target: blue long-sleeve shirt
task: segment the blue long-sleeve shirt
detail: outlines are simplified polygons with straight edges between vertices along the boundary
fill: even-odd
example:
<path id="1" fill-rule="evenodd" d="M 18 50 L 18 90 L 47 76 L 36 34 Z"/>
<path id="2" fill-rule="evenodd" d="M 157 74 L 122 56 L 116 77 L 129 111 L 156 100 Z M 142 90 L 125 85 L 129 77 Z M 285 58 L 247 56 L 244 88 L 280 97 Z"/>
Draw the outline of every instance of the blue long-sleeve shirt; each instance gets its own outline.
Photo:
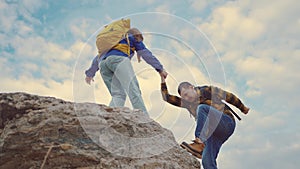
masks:
<path id="1" fill-rule="evenodd" d="M 134 39 L 133 35 L 129 34 L 128 38 L 129 38 L 130 43 L 130 47 L 135 49 L 138 55 L 142 57 L 146 62 L 159 72 L 163 70 L 163 66 L 162 65 L 159 61 L 152 53 L 150 50 L 148 50 L 142 41 L 139 42 Z M 104 55 L 99 58 L 98 55 L 94 58 L 91 65 L 89 69 L 85 71 L 86 76 L 90 77 L 94 77 L 96 72 L 99 70 L 99 66 L 98 68 L 99 62 L 100 62 L 105 59 L 111 55 L 117 55 L 121 57 L 127 57 L 129 56 L 125 53 L 119 50 L 115 49 L 112 49 L 109 51 Z M 123 44 L 127 44 L 127 40 L 126 39 L 122 39 L 119 43 Z M 130 54 L 129 58 L 131 59 L 134 54 L 134 50 L 130 50 Z"/>

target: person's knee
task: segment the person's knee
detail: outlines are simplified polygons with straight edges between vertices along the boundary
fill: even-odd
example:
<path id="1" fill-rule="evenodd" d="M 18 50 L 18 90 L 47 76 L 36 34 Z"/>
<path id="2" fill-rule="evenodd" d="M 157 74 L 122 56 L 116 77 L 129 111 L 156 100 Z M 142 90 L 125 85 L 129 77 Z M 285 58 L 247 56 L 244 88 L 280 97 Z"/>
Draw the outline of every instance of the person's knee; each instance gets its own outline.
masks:
<path id="1" fill-rule="evenodd" d="M 211 106 L 204 104 L 199 104 L 197 108 L 197 113 L 198 115 L 200 111 L 201 112 L 203 112 L 199 114 L 203 114 L 203 115 L 206 114 L 206 116 L 209 111 L 210 107 Z"/>
<path id="2" fill-rule="evenodd" d="M 207 110 L 211 107 L 209 105 L 205 104 L 199 104 L 198 107 L 198 111 L 201 110 Z"/>
<path id="3" fill-rule="evenodd" d="M 124 93 L 112 93 L 112 97 L 114 98 L 123 99 L 121 100 L 126 100 L 126 94 Z"/>

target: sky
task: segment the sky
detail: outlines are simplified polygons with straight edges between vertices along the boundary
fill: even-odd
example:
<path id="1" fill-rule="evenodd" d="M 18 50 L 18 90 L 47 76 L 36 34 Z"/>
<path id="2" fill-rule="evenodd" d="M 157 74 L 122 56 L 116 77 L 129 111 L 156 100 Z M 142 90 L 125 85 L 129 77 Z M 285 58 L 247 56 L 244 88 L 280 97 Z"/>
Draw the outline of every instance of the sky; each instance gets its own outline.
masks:
<path id="1" fill-rule="evenodd" d="M 174 0 L 170 1 L 150 0 L 141 1 L 133 0 L 128 2 L 122 1 L 95 0 L 87 1 L 81 0 L 51 1 L 29 0 L 1 0 L 0 5 L 0 79 L 0 92 L 23 92 L 45 96 L 51 96 L 77 102 L 90 102 L 108 105 L 111 98 L 98 71 L 91 86 L 84 83 L 84 72 L 90 65 L 92 60 L 97 53 L 95 44 L 96 36 L 103 26 L 115 20 L 123 18 L 130 18 L 132 27 L 137 27 L 143 32 L 145 45 L 160 61 L 169 74 L 167 81 L 170 94 L 177 95 L 177 85 L 182 81 L 189 81 L 196 85 L 212 85 L 220 87 L 235 94 L 251 109 L 248 115 L 244 115 L 235 109 L 242 118 L 242 121 L 237 121 L 237 126 L 234 134 L 223 146 L 218 157 L 218 167 L 224 169 L 250 169 L 254 168 L 263 169 L 299 168 L 300 144 L 300 136 L 299 132 L 300 116 L 298 109 L 300 78 L 299 72 L 300 56 L 300 18 L 299 14 L 300 4 L 297 0 L 275 1 L 263 0 L 204 0 L 200 1 L 186 0 Z M 158 122 L 164 127 L 172 131 L 178 143 L 194 139 L 195 122 L 186 110 L 174 107 L 164 102 L 160 94 L 160 77 L 152 67 L 144 62 L 138 63 L 135 56 L 132 63 L 138 79 L 145 103 L 151 118 Z M 128 98 L 125 106 L 132 108 Z"/>

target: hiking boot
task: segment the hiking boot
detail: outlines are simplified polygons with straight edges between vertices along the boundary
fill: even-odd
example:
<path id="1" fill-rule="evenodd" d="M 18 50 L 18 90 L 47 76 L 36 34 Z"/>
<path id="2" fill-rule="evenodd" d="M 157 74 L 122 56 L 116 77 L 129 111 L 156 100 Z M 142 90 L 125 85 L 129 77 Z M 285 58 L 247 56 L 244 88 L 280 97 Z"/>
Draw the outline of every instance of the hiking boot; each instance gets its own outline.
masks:
<path id="1" fill-rule="evenodd" d="M 200 139 L 196 138 L 198 139 L 194 140 L 193 139 L 193 143 L 189 144 L 185 142 L 182 142 L 182 144 L 180 144 L 181 147 L 185 149 L 193 155 L 200 159 L 202 159 L 202 153 L 205 146 L 204 143 L 201 142 Z"/>

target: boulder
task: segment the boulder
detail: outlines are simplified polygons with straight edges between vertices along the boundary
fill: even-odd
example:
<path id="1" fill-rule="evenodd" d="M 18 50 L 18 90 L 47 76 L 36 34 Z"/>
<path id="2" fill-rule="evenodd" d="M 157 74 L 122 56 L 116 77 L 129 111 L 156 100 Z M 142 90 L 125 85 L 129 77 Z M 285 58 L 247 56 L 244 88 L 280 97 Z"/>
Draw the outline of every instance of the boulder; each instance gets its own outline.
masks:
<path id="1" fill-rule="evenodd" d="M 175 140 L 172 132 L 162 127 L 161 125 L 145 115 L 139 110 L 133 110 L 124 107 L 120 108 L 111 108 L 104 105 L 92 103 L 74 103 L 51 97 L 38 96 L 25 93 L 0 93 L 0 169 L 31 168 L 43 168 L 47 169 L 60 168 L 67 168 L 90 169 L 98 168 L 113 169 L 121 168 L 130 169 L 135 168 L 139 169 L 146 168 L 187 169 L 200 168 L 200 162 L 194 157 L 181 148 Z"/>

